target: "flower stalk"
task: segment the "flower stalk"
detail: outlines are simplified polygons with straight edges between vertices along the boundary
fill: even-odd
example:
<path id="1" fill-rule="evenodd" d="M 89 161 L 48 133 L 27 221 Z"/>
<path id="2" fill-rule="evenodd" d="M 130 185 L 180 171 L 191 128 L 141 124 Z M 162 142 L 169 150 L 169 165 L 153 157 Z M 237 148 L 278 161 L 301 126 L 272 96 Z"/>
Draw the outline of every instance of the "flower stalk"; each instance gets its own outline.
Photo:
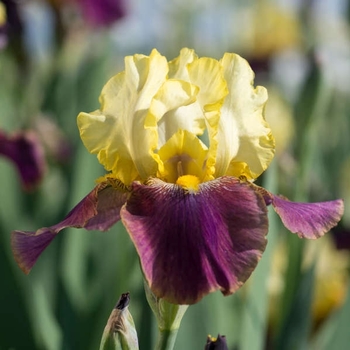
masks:
<path id="1" fill-rule="evenodd" d="M 156 348 L 154 349 L 159 350 L 172 350 L 174 347 L 175 342 L 177 337 L 178 329 L 167 330 L 163 330 L 159 329 L 159 333 Z"/>
<path id="2" fill-rule="evenodd" d="M 149 287 L 146 281 L 144 283 L 145 288 L 145 292 L 147 300 L 153 312 L 156 317 L 158 326 L 158 337 L 156 346 L 155 350 L 173 350 L 179 328 L 183 317 L 189 305 L 180 305 L 172 304 L 161 298 L 156 297 Z"/>

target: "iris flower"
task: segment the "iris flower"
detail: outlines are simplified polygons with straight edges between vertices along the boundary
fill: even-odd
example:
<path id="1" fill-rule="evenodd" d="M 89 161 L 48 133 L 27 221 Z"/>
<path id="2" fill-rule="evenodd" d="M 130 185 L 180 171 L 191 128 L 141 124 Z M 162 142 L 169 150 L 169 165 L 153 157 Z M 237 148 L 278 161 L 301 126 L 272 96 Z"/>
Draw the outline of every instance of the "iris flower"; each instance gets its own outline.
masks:
<path id="1" fill-rule="evenodd" d="M 257 265 L 266 246 L 268 229 L 267 206 L 272 205 L 288 229 L 300 237 L 314 239 L 319 237 L 337 224 L 343 212 L 343 200 L 315 203 L 296 203 L 270 193 L 254 184 L 254 180 L 266 170 L 274 156 L 274 139 L 263 115 L 267 96 L 266 88 L 253 86 L 254 75 L 247 61 L 235 54 L 226 53 L 221 60 L 204 57 L 199 59 L 194 51 L 184 48 L 176 59 L 169 61 L 155 49 L 149 56 L 138 54 L 125 58 L 125 70 L 110 79 L 104 87 L 100 96 L 100 109 L 90 113 L 79 113 L 78 125 L 83 143 L 90 153 L 95 154 L 108 173 L 97 180 L 95 188 L 58 224 L 40 229 L 35 232 L 17 231 L 12 232 L 12 245 L 15 258 L 23 271 L 28 273 L 46 246 L 66 227 L 73 227 L 105 231 L 121 219 L 139 255 L 144 277 L 155 296 L 174 304 L 194 304 L 208 293 L 219 290 L 225 295 L 230 295 L 243 285 Z"/>

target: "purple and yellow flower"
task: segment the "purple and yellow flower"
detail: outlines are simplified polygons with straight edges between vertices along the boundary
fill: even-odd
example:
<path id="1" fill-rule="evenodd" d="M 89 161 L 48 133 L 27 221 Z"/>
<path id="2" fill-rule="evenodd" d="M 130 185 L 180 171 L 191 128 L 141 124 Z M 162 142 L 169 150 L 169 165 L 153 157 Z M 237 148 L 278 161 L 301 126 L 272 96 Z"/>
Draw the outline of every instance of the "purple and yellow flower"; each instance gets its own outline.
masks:
<path id="1" fill-rule="evenodd" d="M 12 245 L 15 258 L 23 271 L 28 274 L 44 249 L 63 228 L 73 227 L 105 231 L 121 219 L 139 255 L 145 280 L 155 296 L 175 304 L 193 304 L 209 293 L 219 289 L 225 296 L 234 293 L 250 277 L 266 247 L 268 227 L 267 206 L 271 204 L 289 230 L 303 238 L 317 239 L 337 224 L 343 214 L 343 200 L 315 203 L 296 203 L 275 195 L 254 184 L 254 180 L 266 170 L 274 156 L 274 139 L 264 117 L 264 109 L 267 98 L 266 88 L 253 86 L 254 75 L 248 63 L 236 54 L 226 53 L 221 60 L 204 57 L 199 59 L 193 50 L 183 49 L 175 60 L 169 61 L 154 49 L 149 56 L 139 54 L 125 58 L 125 70 L 109 80 L 103 89 L 100 98 L 101 108 L 91 113 L 79 113 L 78 125 L 83 143 L 90 153 L 94 154 L 109 173 L 97 180 L 97 185 L 59 224 L 32 232 L 14 231 L 12 235 Z"/>

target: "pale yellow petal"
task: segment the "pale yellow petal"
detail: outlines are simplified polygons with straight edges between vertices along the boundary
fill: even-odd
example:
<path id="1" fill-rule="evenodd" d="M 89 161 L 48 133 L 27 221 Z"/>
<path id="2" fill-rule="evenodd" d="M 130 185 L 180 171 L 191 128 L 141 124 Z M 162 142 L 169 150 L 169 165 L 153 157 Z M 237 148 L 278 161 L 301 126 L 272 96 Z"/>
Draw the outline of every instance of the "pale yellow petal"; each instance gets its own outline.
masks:
<path id="1" fill-rule="evenodd" d="M 164 165 L 164 171 L 158 175 L 165 181 L 175 183 L 178 178 L 184 175 L 192 175 L 197 177 L 202 182 L 206 173 L 205 164 L 208 150 L 206 146 L 199 140 L 197 136 L 185 130 L 178 130 L 165 144 L 159 151 L 159 156 Z"/>
<path id="2" fill-rule="evenodd" d="M 168 139 L 180 129 L 186 130 L 196 135 L 202 135 L 206 127 L 203 111 L 196 99 L 200 88 L 190 81 L 188 70 L 188 64 L 197 59 L 197 56 L 193 50 L 185 48 L 180 51 L 180 55 L 169 63 L 169 71 L 168 75 L 169 81 L 176 80 L 184 86 L 187 86 L 184 84 L 190 84 L 193 94 L 194 99 L 189 103 L 180 104 L 174 108 L 168 110 L 158 122 L 158 133 L 159 137 L 158 142 L 158 148 L 162 147 Z M 171 104 L 170 100 L 174 99 L 174 95 L 176 95 L 176 90 L 168 89 L 167 94 L 161 97 L 163 100 L 167 99 L 166 103 L 167 105 Z"/>
<path id="3" fill-rule="evenodd" d="M 175 133 L 180 129 L 185 129 L 194 134 L 198 134 L 203 132 L 204 124 L 200 118 L 204 119 L 201 113 L 199 116 L 199 112 L 195 113 L 193 106 L 197 96 L 199 89 L 194 85 L 182 80 L 178 80 L 170 79 L 165 82 L 154 97 L 149 110 L 149 115 L 152 121 L 155 117 L 158 122 L 158 149 Z M 148 126 L 148 116 L 145 125 Z M 189 105 L 193 105 L 191 107 L 187 108 Z"/>
<path id="4" fill-rule="evenodd" d="M 196 95 L 196 99 L 193 103 L 174 108 L 163 116 L 159 123 L 159 144 L 160 148 L 178 129 L 186 130 L 195 135 L 202 135 L 207 127 L 211 135 L 213 133 L 218 122 L 220 110 L 225 96 L 227 93 L 226 83 L 223 77 L 223 71 L 221 65 L 217 60 L 209 58 L 198 58 L 194 51 L 186 48 L 181 50 L 179 57 L 169 62 L 169 78 L 182 80 L 190 83 L 198 87 Z M 213 173 L 213 166 L 215 162 L 215 147 L 211 144 L 211 152 L 206 163 L 209 179 Z"/>
<path id="5" fill-rule="evenodd" d="M 159 138 L 158 144 L 159 148 L 163 146 L 168 139 L 179 129 L 183 129 L 188 131 L 196 135 L 202 135 L 206 127 L 203 112 L 197 102 L 191 104 L 174 109 L 165 114 L 162 118 L 158 124 L 158 128 Z"/>
<path id="6" fill-rule="evenodd" d="M 207 163 L 206 161 L 207 172 L 207 176 L 205 180 L 210 180 L 214 174 L 216 162 L 216 156 L 218 143 L 217 132 L 220 119 L 221 109 L 228 92 L 227 84 L 224 78 L 224 74 L 222 66 L 217 60 L 209 58 L 200 58 L 188 64 L 189 76 L 191 82 L 199 87 L 200 89 L 197 100 L 200 107 L 203 112 L 205 119 L 210 142 Z"/>
<path id="7" fill-rule="evenodd" d="M 189 81 L 188 66 L 188 64 L 193 62 L 193 61 L 198 59 L 198 57 L 193 49 L 184 48 L 180 50 L 180 55 L 176 58 L 169 62 L 169 70 L 168 77 L 172 79 L 178 79 L 182 80 Z"/>
<path id="8" fill-rule="evenodd" d="M 126 57 L 125 62 L 125 71 L 115 76 L 105 85 L 100 96 L 101 110 L 90 114 L 82 113 L 78 116 L 78 125 L 83 143 L 90 152 L 97 154 L 99 160 L 104 167 L 127 185 L 137 179 L 144 179 L 157 174 L 158 165 L 153 152 L 157 146 L 157 122 L 156 117 L 149 114 L 148 110 L 155 95 L 166 80 L 168 69 L 166 58 L 161 55 L 154 49 L 150 56 L 138 55 Z"/>
<path id="9" fill-rule="evenodd" d="M 216 160 L 216 168 L 215 177 L 219 177 L 225 175 L 240 176 L 244 176 L 249 179 L 255 179 L 266 169 L 273 158 L 274 154 L 274 140 L 270 129 L 263 116 L 265 104 L 267 100 L 267 90 L 262 87 L 253 87 L 254 74 L 246 60 L 235 54 L 225 54 L 221 61 L 222 66 L 224 70 L 224 75 L 228 85 L 229 93 L 226 98 L 222 107 L 217 136 L 218 144 Z"/>

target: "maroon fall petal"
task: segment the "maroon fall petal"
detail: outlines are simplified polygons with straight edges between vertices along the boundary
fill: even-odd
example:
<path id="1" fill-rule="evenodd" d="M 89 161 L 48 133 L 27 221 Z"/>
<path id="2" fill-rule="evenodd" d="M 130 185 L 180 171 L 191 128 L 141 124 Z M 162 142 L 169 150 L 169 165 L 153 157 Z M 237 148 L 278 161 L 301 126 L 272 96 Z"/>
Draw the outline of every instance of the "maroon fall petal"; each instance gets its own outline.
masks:
<path id="1" fill-rule="evenodd" d="M 295 233 L 301 238 L 316 239 L 322 236 L 338 223 L 343 214 L 344 208 L 343 200 L 340 199 L 331 201 L 315 203 L 306 203 L 292 202 L 280 196 L 272 195 L 273 199 L 272 204 L 276 212 L 280 217 L 285 227 L 293 233 Z"/>
<path id="2" fill-rule="evenodd" d="M 0 154 L 1 154 L 13 162 L 16 166 L 20 175 L 23 185 L 26 190 L 30 190 L 34 188 L 42 178 L 46 167 L 44 153 L 42 146 L 34 133 L 28 131 L 19 133 L 12 136 L 9 136 L 0 131 Z"/>
<path id="3" fill-rule="evenodd" d="M 90 230 L 95 230 L 106 231 L 115 223 L 120 219 L 120 208 L 125 202 L 127 197 L 127 193 L 116 190 L 105 183 L 101 183 L 94 188 L 84 199 L 80 201 L 60 223 L 50 227 L 40 229 L 34 232 L 26 231 L 13 231 L 11 237 L 12 250 L 16 261 L 21 269 L 28 274 L 42 252 L 59 232 L 63 229 L 68 227 L 83 228 Z"/>
<path id="4" fill-rule="evenodd" d="M 201 184 L 199 193 L 189 193 L 177 185 L 166 183 L 154 178 L 147 184 L 134 183 L 131 196 L 121 211 L 122 220 L 132 239 L 140 257 L 143 271 L 151 289 L 156 296 L 175 304 L 192 304 L 199 301 L 205 295 L 216 290 L 221 290 L 224 295 L 232 294 L 247 280 L 256 266 L 267 243 L 265 236 L 268 230 L 267 210 L 263 197 L 248 185 L 234 178 L 224 177 Z"/>

